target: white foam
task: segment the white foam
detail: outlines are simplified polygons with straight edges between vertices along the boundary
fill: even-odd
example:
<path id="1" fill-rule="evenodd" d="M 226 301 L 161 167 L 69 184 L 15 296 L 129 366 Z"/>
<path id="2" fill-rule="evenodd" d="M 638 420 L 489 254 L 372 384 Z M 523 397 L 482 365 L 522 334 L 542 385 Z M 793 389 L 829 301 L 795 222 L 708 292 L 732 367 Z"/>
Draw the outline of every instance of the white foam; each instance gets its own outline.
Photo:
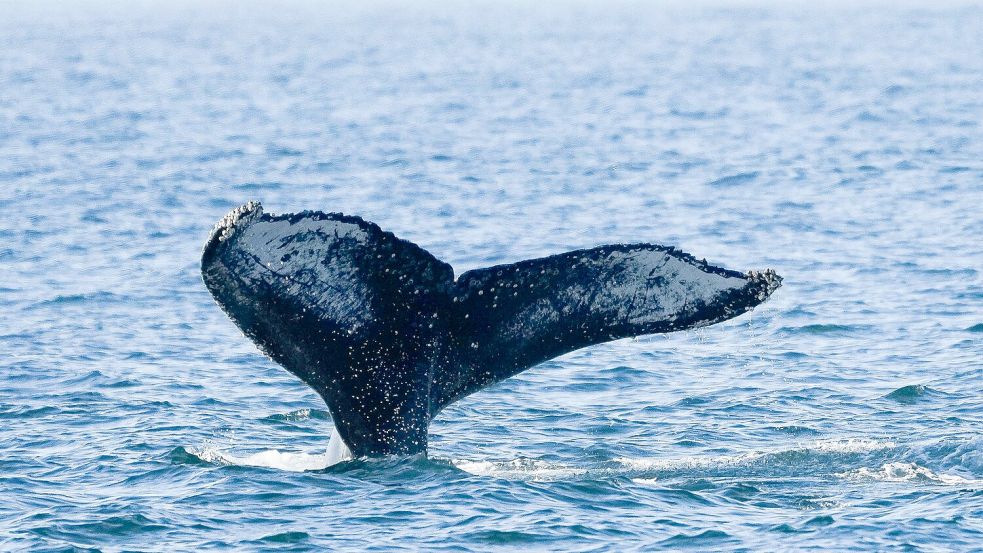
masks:
<path id="1" fill-rule="evenodd" d="M 693 456 L 670 458 L 655 457 L 651 458 L 620 458 L 613 460 L 623 468 L 603 467 L 572 467 L 538 460 L 518 458 L 508 461 L 451 460 L 453 464 L 460 469 L 475 475 L 528 480 L 554 480 L 574 477 L 588 473 L 660 472 L 710 469 L 726 467 L 734 467 L 756 463 L 768 463 L 768 458 L 791 452 L 810 452 L 830 454 L 847 454 L 866 453 L 898 447 L 894 441 L 863 438 L 848 438 L 850 439 L 820 440 L 790 448 L 765 451 L 755 451 L 726 455 Z M 637 483 L 651 485 L 657 481 L 653 476 L 633 478 Z"/>
<path id="2" fill-rule="evenodd" d="M 199 448 L 191 448 L 190 452 L 205 462 L 237 466 L 242 466 L 270 468 L 294 472 L 299 472 L 323 469 L 333 465 L 353 458 L 351 451 L 340 437 L 337 430 L 333 429 L 327 450 L 322 454 L 313 454 L 301 452 L 283 452 L 279 450 L 267 450 L 243 456 L 238 455 L 210 446 Z"/>
<path id="3" fill-rule="evenodd" d="M 538 481 L 563 479 L 585 474 L 588 469 L 582 468 L 570 467 L 539 460 L 525 459 L 520 458 L 503 462 L 456 460 L 451 461 L 456 467 L 475 475 Z"/>
<path id="4" fill-rule="evenodd" d="M 755 452 L 743 453 L 745 454 L 698 457 L 699 456 L 675 458 L 619 458 L 615 461 L 631 470 L 642 471 L 664 471 L 686 469 L 702 469 L 716 467 L 741 465 L 751 462 L 765 455 L 764 453 Z"/>
<path id="5" fill-rule="evenodd" d="M 788 452 L 799 451 L 846 454 L 851 453 L 865 453 L 897 447 L 894 441 L 860 438 L 833 440 L 820 440 L 794 448 L 747 452 L 730 455 L 685 457 L 677 458 L 620 458 L 615 460 L 630 469 L 644 471 L 664 471 L 686 469 L 703 469 L 717 467 L 730 467 L 748 464 L 768 456 L 780 455 Z"/>
<path id="6" fill-rule="evenodd" d="M 873 469 L 866 467 L 844 473 L 836 474 L 840 477 L 852 480 L 873 480 L 891 482 L 903 482 L 918 481 L 939 483 L 945 485 L 967 487 L 976 489 L 983 488 L 983 480 L 965 478 L 954 474 L 937 473 L 927 468 L 913 463 L 893 462 L 884 464 L 878 469 Z"/>
<path id="7" fill-rule="evenodd" d="M 639 484 L 646 485 L 659 485 L 658 479 L 654 478 L 632 478 L 632 482 Z"/>
<path id="8" fill-rule="evenodd" d="M 207 461 L 239 466 L 261 467 L 300 472 L 310 470 L 318 470 L 330 466 L 325 455 L 310 454 L 299 452 L 282 452 L 278 450 L 267 450 L 245 456 L 237 456 L 229 453 L 216 450 L 204 450 L 204 455 L 198 455 Z"/>
<path id="9" fill-rule="evenodd" d="M 831 440 L 818 440 L 806 449 L 829 453 L 866 453 L 885 449 L 889 449 L 897 447 L 895 442 L 887 440 L 877 440 L 862 438 L 849 438 L 851 439 Z"/>

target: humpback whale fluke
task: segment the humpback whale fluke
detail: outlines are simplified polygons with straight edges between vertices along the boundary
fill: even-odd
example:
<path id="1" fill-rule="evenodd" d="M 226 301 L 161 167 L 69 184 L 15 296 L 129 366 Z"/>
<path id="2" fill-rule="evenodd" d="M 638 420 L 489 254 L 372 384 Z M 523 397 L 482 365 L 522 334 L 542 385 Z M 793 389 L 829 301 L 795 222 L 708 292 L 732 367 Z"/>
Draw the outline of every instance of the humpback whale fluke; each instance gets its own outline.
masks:
<path id="1" fill-rule="evenodd" d="M 738 316 L 766 300 L 783 280 L 772 271 L 742 273 L 715 267 L 673 248 L 648 244 L 610 245 L 469 271 L 455 279 L 452 268 L 423 249 L 355 216 L 307 211 L 281 215 L 266 215 L 259 203 L 251 202 L 230 212 L 216 225 L 202 253 L 202 273 L 205 284 L 223 310 L 262 351 L 313 388 L 325 400 L 341 437 L 356 457 L 426 452 L 428 423 L 448 404 L 551 358 L 590 345 L 621 338 L 700 327 Z"/>

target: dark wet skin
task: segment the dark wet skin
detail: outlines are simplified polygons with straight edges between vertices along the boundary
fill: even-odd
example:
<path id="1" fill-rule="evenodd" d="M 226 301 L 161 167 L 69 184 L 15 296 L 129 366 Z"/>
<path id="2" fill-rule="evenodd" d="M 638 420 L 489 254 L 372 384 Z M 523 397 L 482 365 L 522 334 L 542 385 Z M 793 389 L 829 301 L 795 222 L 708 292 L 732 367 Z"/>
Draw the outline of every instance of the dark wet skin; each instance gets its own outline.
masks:
<path id="1" fill-rule="evenodd" d="M 357 217 L 317 212 L 268 216 L 252 201 L 228 214 L 214 229 L 201 258 L 204 283 L 226 313 L 261 350 L 313 388 L 325 401 L 342 438 L 357 458 L 426 453 L 428 423 L 448 404 L 551 358 L 590 345 L 621 338 L 701 327 L 738 316 L 766 300 L 782 281 L 773 271 L 742 273 L 714 267 L 674 249 L 650 244 L 611 245 L 470 271 L 455 280 L 452 268 L 421 248 Z"/>

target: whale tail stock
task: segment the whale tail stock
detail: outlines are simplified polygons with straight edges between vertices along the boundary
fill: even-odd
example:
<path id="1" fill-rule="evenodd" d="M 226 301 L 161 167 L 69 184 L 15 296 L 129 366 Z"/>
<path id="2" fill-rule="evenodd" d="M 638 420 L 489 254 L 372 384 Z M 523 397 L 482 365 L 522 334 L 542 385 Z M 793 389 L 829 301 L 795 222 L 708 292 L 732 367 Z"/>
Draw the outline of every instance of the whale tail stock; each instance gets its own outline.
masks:
<path id="1" fill-rule="evenodd" d="M 782 283 L 773 271 L 743 273 L 717 268 L 672 248 L 647 244 L 611 245 L 469 271 L 455 279 L 452 268 L 417 246 L 357 217 L 316 212 L 271 216 L 257 203 L 251 202 L 227 214 L 214 228 L 201 257 L 204 284 L 225 312 L 261 350 L 323 396 L 340 435 L 356 457 L 424 452 L 430 419 L 450 403 L 553 357 L 590 345 L 621 338 L 700 327 L 735 317 L 764 301 Z"/>

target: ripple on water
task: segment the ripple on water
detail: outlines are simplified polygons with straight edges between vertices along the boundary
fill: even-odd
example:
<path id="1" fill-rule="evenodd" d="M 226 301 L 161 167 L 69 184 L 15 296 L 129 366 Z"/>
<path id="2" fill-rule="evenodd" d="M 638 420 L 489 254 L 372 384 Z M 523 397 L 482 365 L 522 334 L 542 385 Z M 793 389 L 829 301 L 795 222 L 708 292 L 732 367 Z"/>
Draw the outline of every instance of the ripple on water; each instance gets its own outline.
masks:
<path id="1" fill-rule="evenodd" d="M 779 331 L 792 335 L 800 334 L 805 335 L 843 335 L 843 336 L 860 333 L 868 331 L 872 328 L 870 325 L 855 325 L 833 324 L 810 324 L 801 326 L 792 326 L 782 327 Z"/>
<path id="2" fill-rule="evenodd" d="M 708 183 L 709 186 L 714 187 L 725 187 L 736 186 L 751 182 L 757 178 L 761 173 L 757 171 L 751 171 L 753 172 L 740 173 L 719 178 Z"/>
<path id="3" fill-rule="evenodd" d="M 676 3 L 579 3 L 573 11 L 555 6 L 361 3 L 334 10 L 312 3 L 240 3 L 231 11 L 205 3 L 119 3 L 110 11 L 70 2 L 6 2 L 0 12 L 0 345 L 0 549 L 27 550 L 446 550 L 830 550 L 978 550 L 983 499 L 981 266 L 979 144 L 983 144 L 978 84 L 983 77 L 981 7 L 926 2 L 919 8 L 846 5 L 819 10 L 777 2 L 746 11 Z M 318 395 L 261 355 L 216 306 L 200 282 L 199 255 L 212 223 L 250 198 L 279 213 L 312 209 L 358 214 L 422 245 L 461 271 L 610 242 L 670 243 L 734 269 L 774 267 L 786 286 L 755 312 L 709 329 L 618 342 L 565 356 L 455 403 L 434 420 L 430 458 L 330 462 L 330 415 Z"/>
<path id="4" fill-rule="evenodd" d="M 304 542 L 310 539 L 311 537 L 308 533 L 299 531 L 289 531 L 269 535 L 261 538 L 256 542 L 259 544 L 295 544 Z"/>
<path id="5" fill-rule="evenodd" d="M 486 530 L 467 534 L 468 539 L 480 543 L 491 545 L 515 545 L 542 542 L 549 542 L 551 538 L 546 534 L 537 534 L 518 531 L 496 530 Z"/>
<path id="6" fill-rule="evenodd" d="M 157 522 L 141 514 L 111 516 L 90 522 L 70 523 L 63 523 L 34 527 L 31 532 L 41 536 L 62 539 L 71 542 L 80 539 L 99 540 L 99 541 L 130 536 L 143 533 L 153 533 L 167 530 L 168 526 Z"/>
<path id="7" fill-rule="evenodd" d="M 729 544 L 735 544 L 739 542 L 726 532 L 718 530 L 706 530 L 706 531 L 695 533 L 679 533 L 658 543 L 660 545 L 670 549 L 681 548 L 690 549 L 694 548 L 698 549 L 715 548 L 723 547 Z"/>
<path id="8" fill-rule="evenodd" d="M 31 419 L 57 415 L 61 413 L 61 409 L 54 406 L 42 406 L 38 407 L 24 406 L 0 406 L 0 419 Z"/>

